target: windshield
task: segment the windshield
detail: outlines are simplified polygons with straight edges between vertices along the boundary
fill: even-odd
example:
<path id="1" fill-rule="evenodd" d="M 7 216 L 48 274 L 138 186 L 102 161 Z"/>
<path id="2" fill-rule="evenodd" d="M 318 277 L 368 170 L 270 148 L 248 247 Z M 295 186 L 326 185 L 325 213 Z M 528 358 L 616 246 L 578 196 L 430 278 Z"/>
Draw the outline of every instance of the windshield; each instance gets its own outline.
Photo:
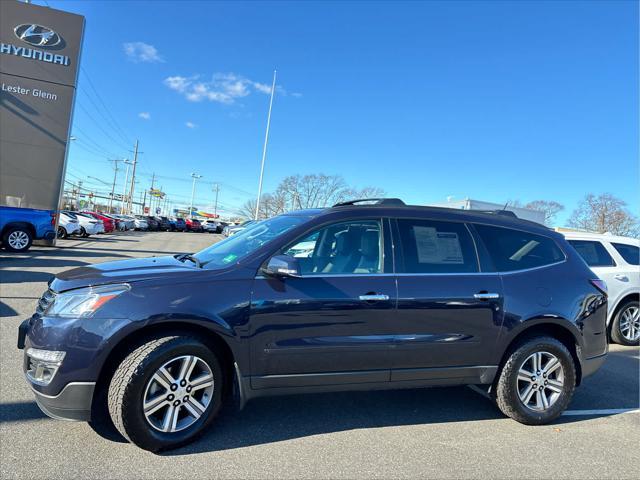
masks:
<path id="1" fill-rule="evenodd" d="M 206 265 L 210 268 L 225 267 L 242 259 L 276 237 L 308 220 L 308 217 L 281 215 L 270 219 L 255 223 L 248 228 L 197 253 L 195 255 L 202 265 Z"/>

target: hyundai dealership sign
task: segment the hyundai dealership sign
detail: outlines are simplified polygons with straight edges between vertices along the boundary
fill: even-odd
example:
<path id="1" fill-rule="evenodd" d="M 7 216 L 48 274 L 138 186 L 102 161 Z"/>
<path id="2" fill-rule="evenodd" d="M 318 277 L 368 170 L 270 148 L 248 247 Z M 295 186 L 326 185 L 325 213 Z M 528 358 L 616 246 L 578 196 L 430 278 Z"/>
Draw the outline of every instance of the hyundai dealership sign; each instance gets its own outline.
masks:
<path id="1" fill-rule="evenodd" d="M 0 0 L 0 205 L 46 209 L 58 209 L 64 173 L 71 118 L 79 68 L 79 60 L 84 28 L 84 17 L 53 9 L 11 0 Z"/>

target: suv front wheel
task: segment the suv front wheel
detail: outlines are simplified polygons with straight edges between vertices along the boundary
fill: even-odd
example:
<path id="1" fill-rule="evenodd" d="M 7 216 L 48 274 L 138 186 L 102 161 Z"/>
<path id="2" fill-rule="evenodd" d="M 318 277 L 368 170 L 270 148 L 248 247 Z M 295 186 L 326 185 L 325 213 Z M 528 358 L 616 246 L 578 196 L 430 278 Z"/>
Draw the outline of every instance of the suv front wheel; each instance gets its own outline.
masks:
<path id="1" fill-rule="evenodd" d="M 108 393 L 108 406 L 110 415 L 117 430 L 127 439 L 141 448 L 154 452 L 178 447 L 192 441 L 203 432 L 219 411 L 222 404 L 223 373 L 218 358 L 206 345 L 197 338 L 186 336 L 173 336 L 159 338 L 149 341 L 132 352 L 123 360 L 112 377 Z"/>
<path id="2" fill-rule="evenodd" d="M 511 352 L 501 371 L 495 387 L 495 399 L 498 406 L 503 413 L 521 423 L 529 425 L 540 425 L 548 423 L 559 417 L 569 404 L 575 388 L 576 378 L 575 367 L 572 355 L 564 344 L 554 338 L 545 336 L 533 338 L 524 342 Z"/>

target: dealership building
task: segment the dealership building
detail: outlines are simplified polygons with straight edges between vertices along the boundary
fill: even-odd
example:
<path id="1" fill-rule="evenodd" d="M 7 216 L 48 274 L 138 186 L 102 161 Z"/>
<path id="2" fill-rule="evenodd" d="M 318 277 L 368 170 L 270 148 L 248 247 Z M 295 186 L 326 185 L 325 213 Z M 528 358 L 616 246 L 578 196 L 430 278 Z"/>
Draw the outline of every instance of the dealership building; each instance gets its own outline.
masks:
<path id="1" fill-rule="evenodd" d="M 1 0 L 0 8 L 0 206 L 4 206 L 54 210 L 58 210 L 64 176 L 72 113 L 75 98 L 81 48 L 85 24 L 84 17 L 46 7 L 10 0 Z"/>

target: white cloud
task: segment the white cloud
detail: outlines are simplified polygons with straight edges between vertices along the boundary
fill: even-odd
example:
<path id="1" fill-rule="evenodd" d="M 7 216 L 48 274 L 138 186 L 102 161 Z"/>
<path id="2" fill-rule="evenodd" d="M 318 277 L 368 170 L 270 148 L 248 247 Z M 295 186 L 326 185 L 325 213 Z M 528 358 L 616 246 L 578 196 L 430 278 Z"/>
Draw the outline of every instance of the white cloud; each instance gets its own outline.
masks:
<path id="1" fill-rule="evenodd" d="M 271 86 L 263 83 L 253 81 L 240 75 L 232 73 L 214 73 L 209 81 L 197 76 L 186 77 L 180 76 L 172 76 L 165 79 L 164 84 L 171 89 L 176 91 L 185 96 L 186 99 L 193 102 L 199 102 L 205 100 L 226 104 L 232 104 L 237 100 L 247 96 L 254 92 L 269 94 L 271 93 Z M 286 91 L 281 87 L 277 85 L 276 90 L 281 94 L 286 95 Z"/>
<path id="2" fill-rule="evenodd" d="M 141 118 L 145 120 L 149 120 L 151 116 L 149 112 L 141 112 L 137 115 Z"/>
<path id="3" fill-rule="evenodd" d="M 190 121 L 187 121 L 185 124 L 188 128 L 192 129 L 197 127 L 198 126 L 194 123 Z"/>
<path id="4" fill-rule="evenodd" d="M 152 45 L 140 42 L 123 43 L 124 52 L 131 61 L 151 63 L 163 62 L 164 60 L 160 55 L 157 49 Z"/>

